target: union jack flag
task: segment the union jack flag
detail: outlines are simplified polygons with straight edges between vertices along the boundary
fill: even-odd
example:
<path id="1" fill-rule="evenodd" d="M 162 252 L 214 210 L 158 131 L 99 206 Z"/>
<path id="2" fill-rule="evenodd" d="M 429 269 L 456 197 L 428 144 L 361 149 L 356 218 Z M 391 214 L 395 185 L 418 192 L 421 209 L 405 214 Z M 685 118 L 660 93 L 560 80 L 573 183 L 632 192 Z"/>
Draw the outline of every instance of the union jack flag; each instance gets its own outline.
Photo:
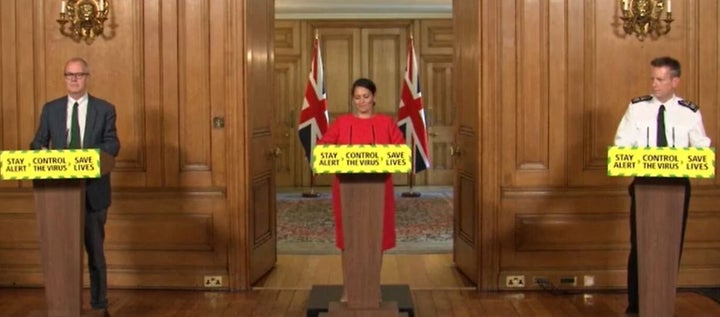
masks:
<path id="1" fill-rule="evenodd" d="M 412 36 L 408 41 L 408 52 L 406 70 L 402 86 L 401 99 L 398 111 L 398 125 L 412 151 L 413 159 L 413 173 L 418 173 L 430 167 L 429 152 L 428 153 L 426 123 L 424 111 L 422 104 L 422 97 L 419 78 L 418 66 Z"/>
<path id="2" fill-rule="evenodd" d="M 327 108 L 323 66 L 318 36 L 314 40 L 314 46 L 312 62 L 304 97 L 302 108 L 300 114 L 298 128 L 298 135 L 305 151 L 305 156 L 312 167 L 312 152 L 317 142 L 327 130 L 329 120 L 328 115 Z"/>

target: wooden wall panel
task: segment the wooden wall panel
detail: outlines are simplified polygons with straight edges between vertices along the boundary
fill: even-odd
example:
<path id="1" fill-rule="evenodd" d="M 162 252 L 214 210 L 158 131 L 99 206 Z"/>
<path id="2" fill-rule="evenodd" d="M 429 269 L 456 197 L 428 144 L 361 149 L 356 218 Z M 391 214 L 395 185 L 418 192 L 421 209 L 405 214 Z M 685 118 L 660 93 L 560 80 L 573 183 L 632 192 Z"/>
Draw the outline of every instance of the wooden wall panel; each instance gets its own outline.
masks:
<path id="1" fill-rule="evenodd" d="M 161 89 L 163 70 L 162 44 L 161 39 L 162 33 L 162 10 L 158 0 L 153 1 L 145 1 L 142 8 L 143 28 L 143 40 L 142 44 L 144 49 L 141 60 L 144 71 L 140 80 L 146 84 L 142 87 L 154 87 L 158 89 L 143 89 L 143 100 L 144 111 L 142 112 L 141 123 L 144 123 L 144 130 L 146 134 L 137 136 L 139 142 L 125 142 L 121 144 L 123 152 L 127 147 L 129 152 L 138 154 L 136 162 L 145 162 L 143 170 L 138 164 L 132 172 L 126 169 L 122 179 L 114 178 L 117 182 L 134 186 L 160 187 L 164 182 L 163 172 L 163 142 L 159 136 L 163 135 L 162 119 L 162 103 L 163 89 Z M 139 151 L 142 147 L 145 151 Z"/>
<path id="2" fill-rule="evenodd" d="M 381 28 L 361 29 L 362 57 L 362 70 L 359 76 L 369 78 L 373 80 L 377 86 L 375 111 L 379 113 L 384 113 L 392 116 L 396 116 L 398 104 L 400 99 L 400 87 L 404 73 L 407 55 L 406 43 L 408 36 L 407 29 L 397 28 Z"/>
<path id="3" fill-rule="evenodd" d="M 35 125 L 39 116 L 40 110 L 44 102 L 63 96 L 65 92 L 65 82 L 62 76 L 65 60 L 75 56 L 84 57 L 89 63 L 91 75 L 88 79 L 89 93 L 115 104 L 118 116 L 117 125 L 121 140 L 131 144 L 138 144 L 144 135 L 144 125 L 139 122 L 144 112 L 142 98 L 142 87 L 139 80 L 143 70 L 139 59 L 142 54 L 142 43 L 141 20 L 137 16 L 142 11 L 139 2 L 122 2 L 114 5 L 114 13 L 111 21 L 117 26 L 108 35 L 109 39 L 97 38 L 91 46 L 83 42 L 76 42 L 60 34 L 57 29 L 55 20 L 58 14 L 59 7 L 49 0 L 40 5 L 45 9 L 37 27 L 43 27 L 45 23 L 52 23 L 50 28 L 43 35 L 44 48 L 34 52 L 45 67 L 41 69 L 44 81 L 35 81 L 44 88 L 45 93 L 39 96 L 39 101 L 35 106 L 36 110 Z M 129 145 L 127 149 L 123 148 L 117 159 L 117 169 L 141 169 L 143 165 L 141 149 Z M 121 68 L 116 65 L 128 65 Z"/>
<path id="4" fill-rule="evenodd" d="M 21 249 L 38 248 L 36 221 L 34 215 L 21 212 L 16 213 L 3 213 L 3 215 L 0 219 L 0 228 L 6 237 L 0 244 L 0 248 L 5 249 Z"/>
<path id="5" fill-rule="evenodd" d="M 690 68 L 690 72 L 686 72 L 682 84 L 683 88 L 681 92 L 686 98 L 694 101 L 701 106 L 706 131 L 712 139 L 713 146 L 717 147 L 720 142 L 720 132 L 719 121 L 720 111 L 717 106 L 720 102 L 720 53 L 720 26 L 717 21 L 720 16 L 720 5 L 716 2 L 688 1 L 686 18 L 691 22 L 688 28 L 698 30 L 694 40 L 698 42 L 697 55 L 689 55 L 698 58 L 695 66 L 692 57 L 683 65 Z M 706 185 L 718 184 L 717 179 L 694 183 Z M 686 88 L 693 87 L 695 91 Z"/>
<path id="6" fill-rule="evenodd" d="M 440 19 L 442 20 L 419 20 L 417 24 L 419 28 L 420 40 L 416 42 L 420 45 L 416 45 L 416 51 L 419 51 L 423 55 L 431 55 L 452 56 L 453 52 L 454 40 L 455 39 L 451 20 Z"/>
<path id="7" fill-rule="evenodd" d="M 0 14 L 5 14 L 9 16 L 0 22 L 0 47 L 2 54 L 0 58 L 0 91 L 2 95 L 0 107 L 2 114 L 0 114 L 0 128 L 14 131 L 18 130 L 16 117 L 18 113 L 17 100 L 17 85 L 16 81 L 17 67 L 17 52 L 13 49 L 16 44 L 16 5 L 16 1 L 7 1 L 0 4 Z M 0 139 L 0 145 L 9 147 L 18 146 L 17 140 L 18 134 L 4 134 Z"/>
<path id="8" fill-rule="evenodd" d="M 293 186 L 296 179 L 300 179 L 303 171 L 295 167 L 303 165 L 307 168 L 297 134 L 297 127 L 300 110 L 304 97 L 308 74 L 301 70 L 303 64 L 301 60 L 303 56 L 301 49 L 304 41 L 301 37 L 301 25 L 299 21 L 276 21 L 274 27 L 274 41 L 276 57 L 274 67 L 274 111 L 273 124 L 276 128 L 274 132 L 273 139 L 282 152 L 276 160 L 275 174 L 277 186 Z M 311 47 L 312 43 L 305 43 L 305 47 Z"/>
<path id="9" fill-rule="evenodd" d="M 42 103 L 65 93 L 61 71 L 67 57 L 86 56 L 92 67 L 91 92 L 116 104 L 122 149 L 113 178 L 114 200 L 107 223 L 111 286 L 199 288 L 205 274 L 227 276 L 236 289 L 248 286 L 248 250 L 271 234 L 273 204 L 253 203 L 272 197 L 272 174 L 247 175 L 268 158 L 266 150 L 250 152 L 252 137 L 297 139 L 294 128 L 281 133 L 272 127 L 296 115 L 305 84 L 312 37 L 317 29 L 323 42 L 329 105 L 333 116 L 350 111 L 349 86 L 360 75 L 391 77 L 378 92 L 383 95 L 397 89 L 403 71 L 405 31 L 414 33 L 424 76 L 422 80 L 431 123 L 452 122 L 456 148 L 463 158 L 453 158 L 458 184 L 459 228 L 466 244 L 457 247 L 464 265 L 476 268 L 481 289 L 503 288 L 507 274 L 544 275 L 550 277 L 593 274 L 599 287 L 623 288 L 627 247 L 627 179 L 606 177 L 604 154 L 630 98 L 649 93 L 648 61 L 659 54 L 679 57 L 684 67 L 680 94 L 701 105 L 707 132 L 714 141 L 720 140 L 718 128 L 720 92 L 720 6 L 714 1 L 685 0 L 673 3 L 675 21 L 671 33 L 656 40 L 641 41 L 621 34 L 616 1 L 459 0 L 451 33 L 445 21 L 289 21 L 283 36 L 276 37 L 277 72 L 284 73 L 283 87 L 296 87 L 278 100 L 287 100 L 263 114 L 252 111 L 277 101 L 268 96 L 249 95 L 272 85 L 270 77 L 261 77 L 263 85 L 248 86 L 247 74 L 271 74 L 274 57 L 258 36 L 245 44 L 247 26 L 245 1 L 175 0 L 115 1 L 109 38 L 98 38 L 93 44 L 77 43 L 57 33 L 58 2 L 49 0 L 9 0 L 0 2 L 0 144 L 3 149 L 24 149 L 34 134 Z M 0 182 L 0 282 L 4 285 L 37 285 L 41 283 L 30 182 Z M 695 181 L 680 281 L 683 286 L 720 284 L 720 242 L 717 180 Z M 398 103 L 388 94 L 382 104 L 390 113 Z M 246 67 L 248 50 L 259 49 L 254 65 Z M 254 113 L 261 124 L 246 126 L 246 115 Z M 446 150 L 448 139 L 432 146 L 434 153 Z M 226 127 L 213 126 L 214 119 L 226 119 Z M 293 176 L 295 184 L 307 183 L 305 176 Z M 454 101 L 442 93 L 447 89 L 454 91 Z M 268 257 L 255 260 L 257 264 L 268 266 Z M 379 45 L 363 58 L 363 48 L 370 48 Z M 392 53 L 382 57 L 380 51 L 389 48 Z M 270 143 L 257 141 L 253 149 Z M 265 222 L 250 222 L 251 215 Z M 447 77 L 455 78 L 447 88 Z"/>
<path id="10" fill-rule="evenodd" d="M 507 105 L 503 112 L 503 133 L 514 146 L 503 147 L 503 160 L 510 163 L 503 168 L 504 185 L 516 186 L 551 185 L 561 185 L 564 181 L 564 153 L 565 125 L 564 72 L 565 68 L 562 62 L 565 55 L 563 34 L 565 29 L 563 4 L 558 2 L 544 1 L 503 2 L 502 18 L 508 33 L 504 34 L 502 71 L 503 81 L 508 84 L 503 86 L 503 104 Z M 516 20 L 513 25 L 507 20 Z"/>
<path id="11" fill-rule="evenodd" d="M 301 23 L 297 20 L 278 20 L 274 22 L 274 37 L 275 53 L 277 57 L 282 56 L 294 56 L 298 57 L 302 55 L 301 49 L 303 46 L 301 41 L 305 38 L 301 38 Z"/>
<path id="12" fill-rule="evenodd" d="M 180 166 L 178 154 L 178 138 L 180 133 L 178 125 L 178 116 L 177 109 L 181 97 L 178 90 L 180 86 L 180 57 L 178 53 L 179 47 L 180 29 L 178 7 L 180 1 L 173 1 L 160 5 L 161 12 L 159 17 L 160 29 L 160 43 L 161 81 L 157 83 L 162 93 L 160 97 L 161 106 L 157 116 L 158 121 L 153 123 L 158 124 L 161 129 L 159 143 L 162 149 L 161 157 L 163 162 L 160 177 L 163 185 L 177 186 L 180 182 L 179 177 Z"/>
<path id="13" fill-rule="evenodd" d="M 336 116 L 351 112 L 351 98 L 349 90 L 354 80 L 360 76 L 360 67 L 361 45 L 360 30 L 357 28 L 332 28 L 328 27 L 311 25 L 309 29 L 310 34 L 304 37 L 307 41 L 311 41 L 313 32 L 318 32 L 320 35 L 321 46 L 324 64 L 327 98 L 327 105 L 332 121 Z M 308 56 L 301 62 L 306 65 L 310 64 L 312 51 L 310 46 L 306 46 L 309 53 L 304 56 Z M 305 73 L 309 73 L 311 67 L 307 66 L 303 68 L 307 70 Z"/>
<path id="14" fill-rule="evenodd" d="M 28 14 L 33 14 L 34 10 L 28 10 L 27 2 L 17 1 L 5 1 L 0 6 L 0 13 L 8 15 L 0 21 L 0 72 L 0 112 L 0 131 L 4 131 L 0 137 L 0 148 L 14 149 L 27 147 L 30 139 L 34 132 L 34 126 L 25 124 L 26 120 L 33 118 L 33 106 L 35 102 L 34 89 L 34 66 L 32 56 L 25 53 L 32 47 L 33 43 L 23 39 L 32 34 L 33 26 L 32 19 L 22 18 Z M 0 182 L 0 188 L 10 188 L 22 186 L 20 182 Z M 27 182 L 23 185 L 27 186 Z"/>
<path id="15" fill-rule="evenodd" d="M 415 41 L 415 48 L 418 61 L 428 135 L 428 144 L 431 161 L 431 168 L 421 173 L 415 175 L 415 185 L 448 185 L 453 183 L 454 165 L 454 160 L 450 154 L 450 150 L 454 143 L 457 106 L 453 97 L 453 89 L 455 82 L 453 55 L 454 36 L 452 20 L 419 20 L 414 26 L 414 37 L 420 39 Z"/>
<path id="16" fill-rule="evenodd" d="M 0 11 L 8 16 L 0 21 L 0 108 L 1 149 L 26 149 L 34 134 L 42 105 L 47 101 L 61 96 L 66 92 L 62 74 L 65 60 L 74 56 L 82 56 L 89 62 L 92 74 L 89 80 L 89 93 L 114 103 L 118 114 L 117 123 L 121 147 L 113 176 L 113 203 L 109 211 L 106 244 L 110 287 L 158 287 L 203 288 L 203 275 L 230 276 L 231 261 L 228 241 L 237 241 L 241 230 L 230 231 L 231 217 L 242 217 L 248 208 L 230 208 L 229 194 L 226 159 L 241 163 L 225 150 L 229 143 L 224 125 L 213 125 L 216 120 L 225 121 L 229 107 L 242 108 L 245 102 L 231 103 L 228 80 L 241 75 L 243 67 L 227 63 L 236 54 L 229 47 L 230 32 L 242 39 L 242 19 L 230 22 L 228 9 L 242 7 L 243 1 L 175 0 L 113 1 L 113 13 L 106 26 L 106 36 L 98 38 L 91 44 L 76 42 L 59 34 L 56 21 L 60 1 L 36 0 L 31 1 L 2 1 Z M 3 182 L 0 197 L 0 268 L 0 285 L 38 285 L 42 283 L 33 202 L 30 182 Z M 232 201 L 233 206 L 242 205 L 242 199 Z M 247 285 L 235 283 L 233 288 L 243 288 Z M 240 62 L 244 61 L 245 53 L 239 52 Z"/>
<path id="17" fill-rule="evenodd" d="M 453 258 L 459 270 L 482 288 L 491 283 L 481 270 L 490 258 L 483 255 L 496 253 L 482 245 L 486 231 L 485 223 L 481 219 L 484 214 L 480 212 L 487 210 L 482 197 L 479 193 L 483 192 L 483 188 L 487 185 L 482 178 L 493 173 L 486 173 L 482 167 L 484 163 L 483 158 L 492 158 L 482 154 L 481 140 L 486 136 L 482 115 L 492 107 L 484 107 L 483 98 L 489 96 L 482 87 L 485 70 L 485 58 L 489 55 L 481 55 L 485 45 L 479 41 L 484 36 L 480 26 L 484 24 L 485 19 L 479 12 L 487 12 L 480 2 L 455 0 L 453 4 L 453 29 L 456 45 L 453 51 L 454 73 L 454 82 L 453 93 L 456 105 L 455 139 L 453 146 L 453 157 L 455 161 L 454 190 L 454 209 L 453 213 L 454 225 L 454 243 Z"/>
<path id="18" fill-rule="evenodd" d="M 3 285 L 14 285 L 39 284 L 42 280 L 42 272 L 39 266 L 40 254 L 38 239 L 36 218 L 34 213 L 27 211 L 34 203 L 28 190 L 9 191 L 3 191 L 1 196 L 0 209 L 0 237 L 0 266 L 4 269 L 0 270 L 0 280 Z M 16 186 L 18 182 L 7 182 Z"/>
<path id="19" fill-rule="evenodd" d="M 251 0 L 246 3 L 246 18 L 249 25 L 253 26 L 252 32 L 248 32 L 245 42 L 247 54 L 247 68 L 243 71 L 247 79 L 247 90 L 244 98 L 248 106 L 243 116 L 248 123 L 246 140 L 248 165 L 246 165 L 248 176 L 245 181 L 249 187 L 247 193 L 248 229 L 246 246 L 249 250 L 248 273 L 249 282 L 254 283 L 273 268 L 277 257 L 276 220 L 275 198 L 276 188 L 274 171 L 279 149 L 273 138 L 275 110 L 273 103 L 275 98 L 266 92 L 274 90 L 274 70 L 273 66 L 275 61 L 273 37 L 274 29 L 274 9 L 272 1 L 258 0 Z"/>
<path id="20" fill-rule="evenodd" d="M 478 253 L 481 250 L 478 223 L 478 213 L 474 212 L 478 209 L 475 193 L 477 186 L 476 180 L 477 176 L 467 172 L 459 171 L 456 176 L 456 182 L 454 195 L 453 230 L 453 261 L 457 266 L 459 271 L 465 275 L 472 281 L 478 285 L 482 285 L 483 281 L 480 278 L 479 271 L 480 262 Z"/>
<path id="21" fill-rule="evenodd" d="M 598 285 L 611 288 L 623 287 L 629 240 L 627 178 L 613 178 L 606 175 L 606 147 L 612 144 L 616 128 L 631 98 L 650 93 L 649 62 L 654 56 L 669 55 L 679 58 L 684 67 L 679 94 L 700 104 L 708 134 L 714 142 L 718 140 L 718 112 L 713 105 L 718 99 L 718 60 L 720 55 L 717 19 L 720 13 L 717 3 L 687 0 L 673 3 L 673 15 L 676 19 L 669 34 L 658 39 L 641 41 L 622 32 L 617 3 L 597 0 L 573 1 L 528 1 L 502 2 L 496 23 L 503 29 L 499 36 L 503 42 L 499 59 L 501 91 L 503 140 L 499 154 L 503 159 L 502 176 L 497 188 L 501 190 L 497 240 L 500 246 L 499 278 L 496 283 L 499 288 L 505 288 L 505 276 L 517 274 L 552 277 L 594 275 Z M 717 180 L 694 181 L 691 209 L 679 282 L 684 286 L 712 285 L 720 282 L 717 253 L 720 237 L 712 228 L 719 219 Z M 483 88 L 491 91 L 498 84 L 489 82 Z M 493 273 L 493 267 L 483 267 L 482 271 Z"/>
<path id="22" fill-rule="evenodd" d="M 698 41 L 699 32 L 706 31 L 702 38 L 717 38 L 717 28 L 712 28 L 712 23 L 706 27 L 694 27 L 700 13 L 713 12 L 717 18 L 716 4 L 701 4 L 709 10 L 700 9 L 693 0 L 673 7 L 673 15 L 676 19 L 669 34 L 656 41 L 649 40 L 641 41 L 623 34 L 620 26 L 608 28 L 608 23 L 618 21 L 618 8 L 598 1 L 568 2 L 569 25 L 583 25 L 583 28 L 569 28 L 569 60 L 569 83 L 581 83 L 568 90 L 569 105 L 583 105 L 568 108 L 570 120 L 568 125 L 570 134 L 570 145 L 581 147 L 578 158 L 569 162 L 568 167 L 571 174 L 580 173 L 568 180 L 574 185 L 623 184 L 626 180 L 605 177 L 606 146 L 612 143 L 616 128 L 631 98 L 650 92 L 649 61 L 656 56 L 670 55 L 679 59 L 683 65 L 683 74 L 679 95 L 691 100 L 699 100 L 704 96 L 712 102 L 717 94 L 701 89 L 699 85 L 715 86 L 717 82 L 717 75 L 709 73 L 703 65 L 707 62 L 711 72 L 717 63 L 717 57 L 700 59 L 700 51 L 705 50 L 705 57 L 717 53 L 717 45 L 711 51 L 704 41 Z M 716 130 L 716 120 L 705 120 L 709 134 Z M 714 117 L 716 112 L 712 107 L 702 109 L 704 117 Z"/>
<path id="23" fill-rule="evenodd" d="M 209 28 L 208 2 L 202 1 L 186 1 L 181 3 L 178 14 L 179 18 L 178 23 L 180 27 L 179 42 L 179 66 L 180 70 L 179 83 L 180 96 L 177 123 L 171 122 L 173 130 L 179 130 L 177 155 L 180 159 L 179 169 L 184 172 L 199 173 L 209 170 L 211 164 L 209 155 L 210 143 L 209 131 L 210 117 L 210 91 Z M 195 183 L 202 182 L 202 176 L 195 180 Z"/>
<path id="24" fill-rule="evenodd" d="M 456 105 L 453 98 L 452 89 L 454 85 L 454 69 L 451 56 L 433 56 L 424 54 L 420 67 L 421 77 L 426 80 L 421 82 L 423 97 L 423 106 L 425 110 L 428 135 L 428 144 L 431 161 L 431 168 L 415 176 L 416 184 L 421 185 L 431 185 L 452 184 L 455 167 L 455 163 L 450 151 L 455 141 Z"/>
<path id="25" fill-rule="evenodd" d="M 277 145 L 282 151 L 276 162 L 275 173 L 278 186 L 292 186 L 296 179 L 300 179 L 302 172 L 308 168 L 302 148 L 299 143 L 297 132 L 298 119 L 304 90 L 300 90 L 298 83 L 301 78 L 307 80 L 307 76 L 301 76 L 299 69 L 301 67 L 299 57 L 289 57 L 285 56 L 276 59 L 275 68 L 275 89 L 274 93 L 275 107 L 274 111 L 277 115 L 273 117 L 275 129 L 273 137 Z"/>

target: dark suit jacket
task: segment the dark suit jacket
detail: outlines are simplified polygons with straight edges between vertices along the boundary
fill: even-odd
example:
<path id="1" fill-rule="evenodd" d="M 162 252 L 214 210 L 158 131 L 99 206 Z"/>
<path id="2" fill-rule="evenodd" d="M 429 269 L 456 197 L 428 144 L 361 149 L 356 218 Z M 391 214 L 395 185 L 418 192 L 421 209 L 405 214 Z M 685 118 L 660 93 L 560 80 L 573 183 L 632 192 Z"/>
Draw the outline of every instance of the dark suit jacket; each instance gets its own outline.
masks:
<path id="1" fill-rule="evenodd" d="M 117 156 L 120 146 L 116 128 L 116 111 L 113 105 L 104 100 L 88 95 L 88 107 L 83 142 L 83 148 L 97 148 L 110 155 Z M 46 103 L 43 107 L 38 129 L 29 147 L 35 150 L 43 148 L 60 149 L 67 149 L 67 109 L 68 97 L 65 96 Z M 108 208 L 111 202 L 110 175 L 107 174 L 98 179 L 91 179 L 86 182 L 86 200 L 92 210 L 100 210 Z"/>

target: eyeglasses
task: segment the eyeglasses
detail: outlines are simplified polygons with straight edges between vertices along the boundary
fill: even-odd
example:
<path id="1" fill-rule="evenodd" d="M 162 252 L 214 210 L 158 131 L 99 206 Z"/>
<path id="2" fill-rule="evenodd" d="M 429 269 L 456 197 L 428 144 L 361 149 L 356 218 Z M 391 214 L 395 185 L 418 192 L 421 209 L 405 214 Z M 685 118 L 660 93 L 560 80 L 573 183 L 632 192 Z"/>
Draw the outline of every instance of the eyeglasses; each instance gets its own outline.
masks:
<path id="1" fill-rule="evenodd" d="M 77 73 L 64 73 L 64 75 L 65 79 L 70 80 L 84 79 L 85 77 L 89 75 L 89 73 L 84 72 L 81 72 Z"/>

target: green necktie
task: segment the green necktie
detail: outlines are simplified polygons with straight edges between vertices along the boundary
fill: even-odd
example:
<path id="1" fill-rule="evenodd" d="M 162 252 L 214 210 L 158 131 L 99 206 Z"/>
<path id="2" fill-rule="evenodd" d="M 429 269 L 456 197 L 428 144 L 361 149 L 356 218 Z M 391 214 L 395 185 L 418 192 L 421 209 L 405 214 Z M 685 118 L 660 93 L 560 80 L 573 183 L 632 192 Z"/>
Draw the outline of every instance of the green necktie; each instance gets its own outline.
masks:
<path id="1" fill-rule="evenodd" d="M 657 133 L 656 146 L 659 147 L 666 147 L 668 146 L 668 142 L 666 136 L 664 115 L 665 111 L 665 106 L 661 105 L 658 112 L 657 119 Z"/>
<path id="2" fill-rule="evenodd" d="M 76 101 L 73 106 L 72 114 L 71 119 L 70 136 L 70 140 L 68 148 L 73 149 L 77 149 L 81 148 L 80 129 L 79 124 L 78 113 L 78 109 L 79 105 Z"/>

